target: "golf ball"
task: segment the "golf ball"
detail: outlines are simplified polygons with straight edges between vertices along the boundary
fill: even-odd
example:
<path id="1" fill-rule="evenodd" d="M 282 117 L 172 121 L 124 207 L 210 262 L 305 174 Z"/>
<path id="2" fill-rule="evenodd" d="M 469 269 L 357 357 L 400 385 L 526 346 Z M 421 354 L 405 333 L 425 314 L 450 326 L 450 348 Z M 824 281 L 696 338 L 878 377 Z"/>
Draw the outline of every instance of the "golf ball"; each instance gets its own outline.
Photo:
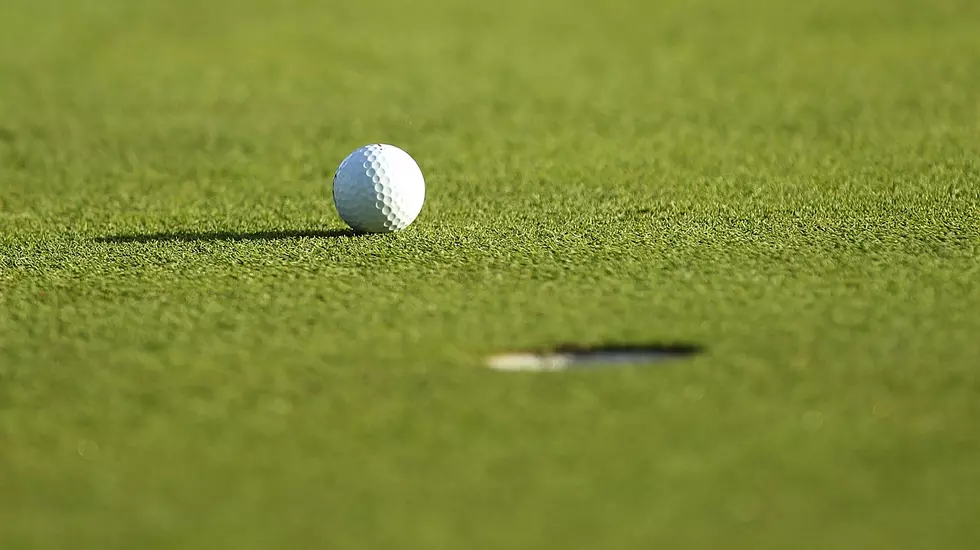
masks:
<path id="1" fill-rule="evenodd" d="M 398 147 L 386 144 L 372 144 L 358 148 L 344 159 L 337 169 L 333 181 L 333 199 L 339 215 L 353 229 L 360 232 L 379 233 L 399 231 L 411 224 L 417 217 L 422 209 L 425 193 L 425 185 L 423 175 L 418 165 L 410 155 Z"/>

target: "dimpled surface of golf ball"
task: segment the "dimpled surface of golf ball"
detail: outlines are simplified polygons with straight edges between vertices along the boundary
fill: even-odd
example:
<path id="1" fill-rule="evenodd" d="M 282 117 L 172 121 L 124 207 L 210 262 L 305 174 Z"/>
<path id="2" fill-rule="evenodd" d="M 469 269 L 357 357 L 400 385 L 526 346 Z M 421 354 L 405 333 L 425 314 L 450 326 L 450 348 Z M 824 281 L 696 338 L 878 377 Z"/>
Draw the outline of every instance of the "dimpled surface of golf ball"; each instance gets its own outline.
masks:
<path id="1" fill-rule="evenodd" d="M 386 144 L 371 144 L 359 148 L 346 157 L 336 171 L 333 182 L 333 199 L 339 215 L 353 229 L 360 232 L 379 233 L 400 231 L 412 223 L 422 210 L 425 194 L 425 185 L 423 175 L 418 165 L 410 155 L 398 147 Z"/>

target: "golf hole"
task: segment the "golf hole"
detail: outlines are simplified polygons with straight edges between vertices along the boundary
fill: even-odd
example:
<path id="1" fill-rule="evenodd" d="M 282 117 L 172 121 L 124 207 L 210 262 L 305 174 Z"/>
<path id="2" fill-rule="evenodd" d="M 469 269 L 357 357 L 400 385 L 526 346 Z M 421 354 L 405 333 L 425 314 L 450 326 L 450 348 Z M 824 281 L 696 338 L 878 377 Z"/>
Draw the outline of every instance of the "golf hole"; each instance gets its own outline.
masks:
<path id="1" fill-rule="evenodd" d="M 492 369 L 502 371 L 561 371 L 577 369 L 593 369 L 632 365 L 649 365 L 695 355 L 703 351 L 699 346 L 687 344 L 668 344 L 664 345 L 618 345 L 587 347 L 570 345 L 543 352 L 528 351 L 499 354 L 488 358 L 487 366 Z"/>

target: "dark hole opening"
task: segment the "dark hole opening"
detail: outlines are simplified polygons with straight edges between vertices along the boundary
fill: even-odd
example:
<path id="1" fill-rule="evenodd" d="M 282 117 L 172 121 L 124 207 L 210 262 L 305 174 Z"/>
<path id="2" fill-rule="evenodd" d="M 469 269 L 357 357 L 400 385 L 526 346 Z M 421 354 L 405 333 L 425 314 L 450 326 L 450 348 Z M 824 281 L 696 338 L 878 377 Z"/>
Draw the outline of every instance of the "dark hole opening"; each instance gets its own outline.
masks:
<path id="1" fill-rule="evenodd" d="M 592 368 L 620 365 L 646 365 L 679 358 L 689 357 L 704 352 L 700 345 L 686 343 L 642 344 L 616 344 L 589 346 L 578 344 L 564 344 L 545 350 L 522 351 L 495 355 L 489 359 L 489 366 L 497 370 L 521 371 L 547 371 Z"/>
<path id="2" fill-rule="evenodd" d="M 587 346 L 576 344 L 563 344 L 552 349 L 552 353 L 584 355 L 609 353 L 641 356 L 655 354 L 679 356 L 688 356 L 702 352 L 702 347 L 693 344 L 679 343 L 671 343 L 669 344 L 652 344 L 648 345 L 626 344 L 615 344 L 609 345 Z"/>

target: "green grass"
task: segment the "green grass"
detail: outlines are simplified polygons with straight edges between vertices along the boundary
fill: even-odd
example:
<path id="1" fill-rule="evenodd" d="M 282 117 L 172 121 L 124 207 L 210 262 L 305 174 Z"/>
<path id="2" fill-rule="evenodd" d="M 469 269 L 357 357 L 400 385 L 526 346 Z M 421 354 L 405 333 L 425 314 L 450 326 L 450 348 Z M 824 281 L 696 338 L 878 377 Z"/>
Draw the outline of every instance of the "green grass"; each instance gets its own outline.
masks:
<path id="1" fill-rule="evenodd" d="M 6 0 L 0 8 L 0 549 L 329 549 L 974 548 L 980 546 L 980 92 L 980 6 L 965 0 L 566 2 L 556 0 L 323 2 Z M 427 176 L 428 200 L 417 224 L 395 236 L 347 237 L 330 201 L 331 172 L 349 151 L 375 140 L 397 144 L 416 157 Z M 543 374 L 506 374 L 483 368 L 486 355 L 563 344 L 675 342 L 702 344 L 704 355 L 654 367 Z"/>

